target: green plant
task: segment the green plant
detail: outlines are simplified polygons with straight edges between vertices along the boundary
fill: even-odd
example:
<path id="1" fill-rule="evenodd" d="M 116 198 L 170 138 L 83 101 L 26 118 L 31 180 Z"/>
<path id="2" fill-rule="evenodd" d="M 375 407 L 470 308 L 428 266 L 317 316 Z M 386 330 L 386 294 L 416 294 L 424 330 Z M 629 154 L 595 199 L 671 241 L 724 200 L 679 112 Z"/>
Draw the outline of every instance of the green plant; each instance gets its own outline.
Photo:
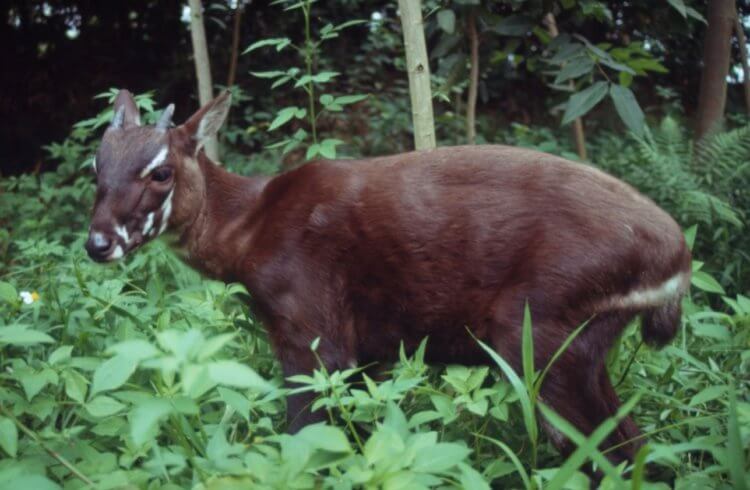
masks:
<path id="1" fill-rule="evenodd" d="M 291 1 L 287 0 L 278 0 L 272 3 L 284 5 L 284 11 L 298 11 L 302 13 L 304 24 L 304 39 L 301 45 L 296 45 L 287 37 L 260 40 L 249 46 L 242 54 L 249 53 L 259 48 L 273 46 L 278 52 L 288 47 L 294 49 L 304 61 L 304 67 L 297 66 L 286 69 L 252 73 L 255 77 L 274 80 L 271 88 L 276 89 L 292 82 L 292 88 L 302 90 L 306 95 L 306 107 L 294 105 L 281 108 L 268 126 L 268 132 L 273 131 L 296 119 L 306 120 L 308 129 L 299 128 L 289 137 L 268 146 L 268 148 L 281 148 L 284 155 L 301 145 L 306 146 L 305 160 L 309 160 L 319 155 L 326 158 L 336 158 L 336 149 L 343 141 L 333 138 L 320 139 L 318 133 L 318 119 L 325 113 L 334 113 L 343 111 L 344 107 L 364 100 L 368 96 L 363 94 L 338 96 L 328 93 L 321 93 L 317 98 L 318 88 L 324 86 L 341 74 L 334 71 L 319 71 L 317 67 L 323 43 L 337 38 L 342 30 L 365 22 L 357 20 L 348 21 L 337 25 L 327 24 L 321 28 L 317 36 L 313 36 L 311 21 L 311 14 L 314 0 Z"/>

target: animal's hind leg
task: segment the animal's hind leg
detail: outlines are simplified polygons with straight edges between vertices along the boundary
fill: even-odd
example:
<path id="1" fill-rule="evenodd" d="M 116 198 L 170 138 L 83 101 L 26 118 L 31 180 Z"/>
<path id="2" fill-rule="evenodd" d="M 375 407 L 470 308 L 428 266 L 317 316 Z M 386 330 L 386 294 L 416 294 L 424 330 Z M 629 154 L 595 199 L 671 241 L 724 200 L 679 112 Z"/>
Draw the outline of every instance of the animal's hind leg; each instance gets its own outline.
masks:
<path id="1" fill-rule="evenodd" d="M 612 446 L 616 445 L 620 446 L 610 451 L 612 453 L 619 453 L 620 456 L 613 458 L 619 460 L 633 460 L 638 449 L 643 445 L 642 434 L 632 418 L 628 414 L 619 424 L 616 430 L 616 437 L 610 437 L 610 439 L 617 439 L 612 441 Z M 608 409 L 614 415 L 620 407 L 620 400 L 613 387 L 608 374 L 606 367 L 602 364 L 599 374 L 599 385 L 600 391 L 603 395 L 602 400 L 608 404 Z"/>

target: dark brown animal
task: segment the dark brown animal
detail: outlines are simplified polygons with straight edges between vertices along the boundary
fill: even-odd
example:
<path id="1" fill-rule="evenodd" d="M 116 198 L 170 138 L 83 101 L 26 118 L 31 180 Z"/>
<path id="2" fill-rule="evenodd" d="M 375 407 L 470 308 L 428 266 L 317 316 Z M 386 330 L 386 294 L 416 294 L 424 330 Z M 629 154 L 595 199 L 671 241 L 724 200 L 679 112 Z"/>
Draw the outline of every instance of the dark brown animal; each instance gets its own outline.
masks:
<path id="1" fill-rule="evenodd" d="M 131 94 L 122 90 L 115 102 L 116 115 L 95 158 L 98 188 L 87 251 L 98 261 L 115 260 L 166 230 L 175 235 L 187 261 L 211 277 L 245 284 L 255 301 L 254 309 L 264 322 L 286 376 L 309 372 L 317 366 L 309 345 L 320 336 L 318 353 L 329 370 L 393 359 L 402 340 L 409 349 L 429 335 L 428 356 L 432 361 L 458 363 L 488 362 L 465 328 L 492 346 L 518 370 L 520 363 L 520 335 L 524 304 L 528 301 L 532 312 L 536 365 L 542 367 L 577 326 L 590 319 L 588 326 L 552 368 L 542 388 L 542 399 L 587 435 L 620 406 L 603 361 L 609 347 L 635 315 L 641 315 L 643 339 L 659 347 L 673 338 L 680 321 L 680 300 L 689 284 L 691 258 L 679 226 L 661 209 L 626 184 L 594 168 L 535 151 L 502 146 L 452 147 L 363 160 L 313 162 L 277 177 L 246 178 L 229 173 L 209 160 L 201 150 L 202 141 L 218 131 L 230 106 L 229 94 L 224 94 L 202 108 L 181 126 L 170 128 L 171 106 L 156 127 L 142 127 Z M 609 455 L 616 461 L 632 458 L 639 432 L 632 420 L 624 420 L 606 445 L 623 444 Z M 288 399 L 289 430 L 294 431 L 319 417 L 308 411 L 309 395 L 294 395 Z M 553 433 L 556 444 L 565 447 L 565 440 Z"/>

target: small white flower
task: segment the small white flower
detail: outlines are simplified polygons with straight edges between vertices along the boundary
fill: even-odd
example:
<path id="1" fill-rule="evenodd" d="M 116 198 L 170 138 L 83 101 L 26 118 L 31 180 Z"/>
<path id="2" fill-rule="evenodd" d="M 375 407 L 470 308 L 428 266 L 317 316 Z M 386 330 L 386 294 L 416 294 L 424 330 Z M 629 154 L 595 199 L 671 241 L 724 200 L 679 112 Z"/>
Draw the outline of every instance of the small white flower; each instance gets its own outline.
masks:
<path id="1" fill-rule="evenodd" d="M 35 291 L 31 292 L 27 291 L 22 291 L 18 294 L 22 300 L 24 304 L 31 304 L 38 300 L 39 300 L 39 294 Z"/>

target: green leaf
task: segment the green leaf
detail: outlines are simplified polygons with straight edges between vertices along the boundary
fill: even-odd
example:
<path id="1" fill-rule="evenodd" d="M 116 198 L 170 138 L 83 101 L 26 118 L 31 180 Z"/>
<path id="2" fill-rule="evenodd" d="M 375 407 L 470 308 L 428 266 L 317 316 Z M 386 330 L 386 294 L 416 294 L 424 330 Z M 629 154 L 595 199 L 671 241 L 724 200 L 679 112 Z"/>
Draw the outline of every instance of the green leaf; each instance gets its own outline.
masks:
<path id="1" fill-rule="evenodd" d="M 171 404 L 167 400 L 154 398 L 145 401 L 140 404 L 132 411 L 130 419 L 131 429 L 131 436 L 135 445 L 140 446 L 153 438 L 156 434 L 156 429 L 160 420 L 164 418 L 173 411 Z"/>
<path id="2" fill-rule="evenodd" d="M 678 11 L 683 18 L 687 18 L 687 8 L 683 0 L 667 0 L 670 5 L 676 10 Z"/>
<path id="3" fill-rule="evenodd" d="M 440 28 L 447 33 L 452 34 L 455 30 L 455 26 L 456 16 L 453 10 L 447 9 L 441 9 L 437 14 L 437 21 Z"/>
<path id="4" fill-rule="evenodd" d="M 335 103 L 341 105 L 347 105 L 359 102 L 368 98 L 368 94 L 358 94 L 354 95 L 348 95 L 335 98 Z"/>
<path id="5" fill-rule="evenodd" d="M 466 458 L 471 451 L 464 446 L 456 443 L 439 443 L 434 446 L 423 448 L 417 453 L 412 469 L 421 472 L 439 473 L 455 466 Z"/>
<path id="6" fill-rule="evenodd" d="M 728 391 L 728 387 L 725 385 L 713 385 L 705 388 L 691 398 L 689 405 L 693 406 L 705 403 L 716 399 L 724 395 Z"/>
<path id="7" fill-rule="evenodd" d="M 56 341 L 45 333 L 34 330 L 30 330 L 24 325 L 13 325 L 5 327 L 0 327 L 0 344 L 23 345 L 31 345 L 41 343 L 52 343 Z"/>
<path id="8" fill-rule="evenodd" d="M 315 424 L 304 427 L 295 437 L 307 442 L 311 447 L 331 452 L 350 452 L 351 448 L 350 444 L 345 434 L 341 429 L 323 424 Z"/>
<path id="9" fill-rule="evenodd" d="M 106 350 L 107 354 L 119 355 L 129 359 L 136 363 L 159 355 L 160 351 L 148 341 L 141 339 L 132 339 L 114 344 Z"/>
<path id="10" fill-rule="evenodd" d="M 689 249 L 692 250 L 694 245 L 697 233 L 697 225 L 693 225 L 684 231 L 685 240 Z"/>
<path id="11" fill-rule="evenodd" d="M 91 390 L 91 396 L 100 392 L 120 388 L 136 370 L 137 363 L 127 356 L 123 355 L 117 355 L 102 363 L 94 372 Z"/>
<path id="12" fill-rule="evenodd" d="M 727 439 L 727 464 L 731 478 L 733 482 L 733 488 L 737 490 L 747 490 L 748 486 L 748 475 L 745 468 L 746 454 L 742 441 L 738 412 L 736 391 L 734 385 L 729 392 Z"/>
<path id="13" fill-rule="evenodd" d="M 17 291 L 13 285 L 7 282 L 0 281 L 0 299 L 9 303 L 13 303 L 18 301 L 19 295 Z"/>
<path id="14" fill-rule="evenodd" d="M 529 18 L 519 15 L 512 15 L 501 19 L 496 23 L 490 27 L 490 30 L 498 34 L 508 36 L 523 36 L 530 30 L 533 28 L 534 24 Z"/>
<path id="15" fill-rule="evenodd" d="M 692 275 L 691 282 L 692 285 L 704 291 L 714 293 L 725 294 L 723 287 L 709 274 L 703 271 L 694 271 Z"/>
<path id="16" fill-rule="evenodd" d="M 277 115 L 268 128 L 269 132 L 274 130 L 285 124 L 295 117 L 299 108 L 295 106 L 291 106 L 281 109 L 277 114 Z"/>
<path id="17" fill-rule="evenodd" d="M 10 418 L 4 417 L 0 417 L 0 446 L 10 457 L 15 458 L 17 454 L 18 444 L 18 434 L 16 425 Z"/>
<path id="18" fill-rule="evenodd" d="M 75 370 L 66 370 L 61 375 L 65 385 L 65 391 L 68 397 L 80 403 L 84 403 L 88 383 L 87 379 Z"/>
<path id="19" fill-rule="evenodd" d="M 645 120 L 644 114 L 639 105 L 632 91 L 628 88 L 614 84 L 610 88 L 610 96 L 620 117 L 630 131 L 640 137 L 644 136 Z"/>
<path id="20" fill-rule="evenodd" d="M 126 407 L 125 405 L 114 399 L 104 395 L 96 397 L 85 405 L 86 410 L 94 417 L 105 417 L 116 414 Z"/>
<path id="21" fill-rule="evenodd" d="M 250 74 L 258 78 L 275 78 L 286 75 L 286 72 L 282 71 L 274 70 L 276 71 L 254 72 L 250 72 Z"/>
<path id="22" fill-rule="evenodd" d="M 62 363 L 66 361 L 70 360 L 73 346 L 61 346 L 54 350 L 48 357 L 47 362 L 51 365 Z"/>
<path id="23" fill-rule="evenodd" d="M 262 47 L 269 46 L 275 46 L 277 51 L 280 51 L 292 43 L 288 38 L 271 38 L 267 39 L 260 40 L 252 44 L 242 52 L 243 55 L 251 52 Z"/>
<path id="24" fill-rule="evenodd" d="M 326 158 L 331 159 L 336 159 L 336 146 L 344 143 L 343 141 L 336 139 L 324 139 L 320 144 L 319 151 L 320 155 Z"/>
<path id="25" fill-rule="evenodd" d="M 591 72 L 594 67 L 594 61 L 589 56 L 584 54 L 584 55 L 576 57 L 565 63 L 556 77 L 554 83 L 559 84 L 570 79 L 576 78 Z"/>
<path id="26" fill-rule="evenodd" d="M 256 373 L 255 371 L 246 365 L 235 361 L 227 360 L 222 361 L 216 361 L 208 364 L 209 374 L 212 380 L 219 384 L 235 387 L 246 388 L 263 392 L 272 390 L 273 386 Z"/>
<path id="27" fill-rule="evenodd" d="M 584 115 L 600 102 L 608 94 L 608 83 L 599 81 L 586 89 L 571 96 L 567 103 L 565 113 L 563 117 L 562 124 L 567 124 L 575 119 Z"/>

